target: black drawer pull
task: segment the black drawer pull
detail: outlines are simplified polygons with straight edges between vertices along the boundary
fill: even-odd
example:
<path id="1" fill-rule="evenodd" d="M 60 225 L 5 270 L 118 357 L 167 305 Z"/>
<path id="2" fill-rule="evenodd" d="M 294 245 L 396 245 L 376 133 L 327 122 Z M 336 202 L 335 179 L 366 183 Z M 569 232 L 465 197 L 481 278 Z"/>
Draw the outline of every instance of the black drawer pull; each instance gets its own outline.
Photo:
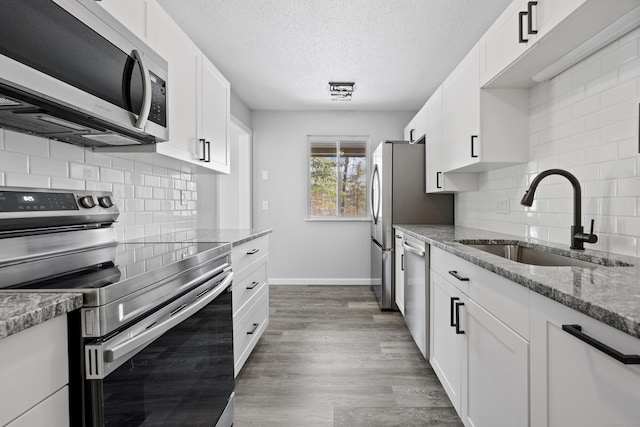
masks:
<path id="1" fill-rule="evenodd" d="M 475 142 L 478 137 L 477 135 L 471 135 L 471 157 L 474 158 L 478 158 L 478 156 L 475 152 Z"/>
<path id="2" fill-rule="evenodd" d="M 450 326 L 452 327 L 456 327 L 456 320 L 454 314 L 454 305 L 455 301 L 457 301 L 460 299 L 457 297 L 451 297 L 450 300 Z"/>
<path id="3" fill-rule="evenodd" d="M 640 364 L 640 355 L 628 354 L 630 355 L 624 354 L 589 336 L 582 332 L 582 326 L 575 324 L 566 324 L 561 326 L 563 330 L 606 354 L 624 364 Z"/>
<path id="4" fill-rule="evenodd" d="M 250 285 L 246 287 L 247 290 L 251 290 L 255 288 L 256 286 L 260 284 L 261 283 L 257 281 L 253 281 Z"/>
<path id="5" fill-rule="evenodd" d="M 258 250 L 260 249 L 252 249 L 246 252 L 247 255 L 252 255 L 260 251 Z"/>
<path id="6" fill-rule="evenodd" d="M 259 323 L 254 323 L 251 330 L 246 333 L 249 335 L 251 335 L 255 333 L 259 326 Z"/>
<path id="7" fill-rule="evenodd" d="M 460 276 L 457 271 L 453 270 L 449 271 L 448 272 L 448 273 L 457 279 L 461 281 L 469 281 L 469 278 L 467 277 Z"/>
<path id="8" fill-rule="evenodd" d="M 461 330 L 460 325 L 460 313 L 459 308 L 465 304 L 462 302 L 457 302 L 456 301 L 455 306 L 456 323 L 455 328 L 456 334 L 465 334 L 465 331 Z"/>

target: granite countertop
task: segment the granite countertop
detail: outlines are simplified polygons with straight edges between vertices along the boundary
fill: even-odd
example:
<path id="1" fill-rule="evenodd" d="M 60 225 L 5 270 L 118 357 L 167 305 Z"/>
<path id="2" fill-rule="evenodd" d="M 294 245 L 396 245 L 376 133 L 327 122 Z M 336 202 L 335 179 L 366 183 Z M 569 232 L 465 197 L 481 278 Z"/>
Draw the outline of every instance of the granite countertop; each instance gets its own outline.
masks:
<path id="1" fill-rule="evenodd" d="M 3 291 L 0 295 L 0 339 L 17 333 L 28 328 L 65 314 L 81 307 L 83 299 L 82 294 L 78 293 L 56 293 L 20 292 Z"/>
<path id="2" fill-rule="evenodd" d="M 272 229 L 197 229 L 194 231 L 197 235 L 198 240 L 204 241 L 208 240 L 213 241 L 218 241 L 231 242 L 232 246 L 238 246 L 242 244 L 255 239 L 271 233 Z"/>
<path id="3" fill-rule="evenodd" d="M 613 267 L 595 264 L 590 268 L 536 266 L 516 262 L 468 246 L 458 242 L 463 240 L 471 244 L 474 240 L 521 241 L 532 246 L 540 245 L 550 247 L 552 252 L 569 250 L 569 246 L 534 239 L 458 226 L 402 225 L 393 225 L 400 230 L 431 245 L 440 248 L 521 285 L 637 338 L 640 338 L 640 258 L 619 255 L 595 250 L 570 251 L 576 258 L 602 262 L 603 257 L 613 262 Z M 633 266 L 621 266 L 627 264 Z"/>

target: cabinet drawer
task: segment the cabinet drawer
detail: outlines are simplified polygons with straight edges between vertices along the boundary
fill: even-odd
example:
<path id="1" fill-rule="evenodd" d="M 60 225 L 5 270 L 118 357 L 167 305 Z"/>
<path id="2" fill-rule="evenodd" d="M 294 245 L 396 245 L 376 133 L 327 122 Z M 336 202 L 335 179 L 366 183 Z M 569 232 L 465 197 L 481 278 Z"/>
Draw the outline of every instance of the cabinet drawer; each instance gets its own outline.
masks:
<path id="1" fill-rule="evenodd" d="M 238 274 L 242 272 L 242 270 L 258 260 L 269 254 L 268 253 L 268 236 L 263 236 L 233 247 L 232 252 L 232 262 L 234 271 Z"/>
<path id="2" fill-rule="evenodd" d="M 0 340 L 0 377 L 2 381 L 0 385 L 0 425 L 5 425 L 63 387 L 68 383 L 67 332 L 67 323 L 66 316 L 60 316 L 44 323 L 34 326 L 19 333 Z"/>
<path id="3" fill-rule="evenodd" d="M 27 412 L 7 425 L 7 427 L 31 427 L 36 426 L 59 427 L 65 427 L 69 426 L 69 404 L 68 387 L 65 386 L 54 394 L 38 404 Z"/>
<path id="4" fill-rule="evenodd" d="M 263 261 L 255 263 L 243 270 L 234 278 L 233 291 L 233 311 L 235 315 L 240 309 L 252 299 L 267 282 L 267 267 L 266 258 L 263 258 Z"/>
<path id="5" fill-rule="evenodd" d="M 269 319 L 269 304 L 268 285 L 263 285 L 256 297 L 254 303 L 234 317 L 234 350 L 235 374 L 237 375 L 261 336 L 267 327 Z"/>
<path id="6" fill-rule="evenodd" d="M 523 337 L 529 339 L 529 289 L 438 248 L 431 247 L 431 268 L 489 312 Z M 453 274 L 457 275 L 468 280 L 458 280 Z"/>

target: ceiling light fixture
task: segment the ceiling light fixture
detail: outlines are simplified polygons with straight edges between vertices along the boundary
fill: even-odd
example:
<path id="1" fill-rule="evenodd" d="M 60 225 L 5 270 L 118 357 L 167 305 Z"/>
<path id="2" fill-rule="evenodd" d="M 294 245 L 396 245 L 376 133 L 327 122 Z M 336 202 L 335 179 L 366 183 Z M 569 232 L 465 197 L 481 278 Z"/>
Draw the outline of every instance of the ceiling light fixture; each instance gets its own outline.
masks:
<path id="1" fill-rule="evenodd" d="M 329 82 L 329 90 L 332 101 L 351 101 L 353 92 L 355 84 L 354 82 Z"/>

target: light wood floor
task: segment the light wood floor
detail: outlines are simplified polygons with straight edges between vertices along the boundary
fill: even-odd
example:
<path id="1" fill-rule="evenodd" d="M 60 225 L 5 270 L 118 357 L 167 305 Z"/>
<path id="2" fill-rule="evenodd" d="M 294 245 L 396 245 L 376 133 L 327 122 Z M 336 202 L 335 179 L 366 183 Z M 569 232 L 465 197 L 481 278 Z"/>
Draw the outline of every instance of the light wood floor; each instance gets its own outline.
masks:
<path id="1" fill-rule="evenodd" d="M 236 379 L 236 411 L 234 427 L 295 427 L 458 426 L 462 425 L 434 372 L 415 345 L 400 314 L 396 312 L 381 312 L 369 287 L 363 286 L 272 286 L 270 290 L 270 325 Z"/>

